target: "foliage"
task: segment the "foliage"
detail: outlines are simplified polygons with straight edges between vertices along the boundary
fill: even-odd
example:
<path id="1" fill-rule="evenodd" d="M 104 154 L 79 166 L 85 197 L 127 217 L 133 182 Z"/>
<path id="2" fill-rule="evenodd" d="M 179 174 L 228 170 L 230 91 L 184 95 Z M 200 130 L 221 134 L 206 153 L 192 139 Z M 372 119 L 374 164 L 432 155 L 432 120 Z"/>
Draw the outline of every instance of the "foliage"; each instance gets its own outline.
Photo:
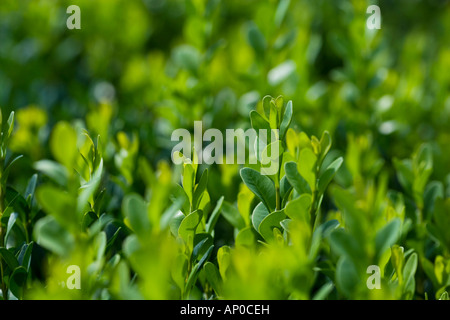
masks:
<path id="1" fill-rule="evenodd" d="M 446 1 L 381 2 L 383 21 L 381 30 L 368 30 L 365 26 L 369 1 L 351 0 L 327 1 L 229 1 L 211 0 L 75 1 L 81 8 L 82 30 L 69 30 L 65 28 L 67 1 L 4 0 L 0 5 L 0 132 L 0 299 L 448 299 L 450 272 L 450 154 L 446 151 L 450 141 L 450 74 L 450 43 L 446 32 L 450 27 L 450 7 Z M 206 128 L 264 130 L 275 135 L 266 141 L 259 136 L 262 147 L 247 156 L 245 164 L 205 164 L 198 161 L 199 150 L 192 149 L 192 160 L 179 153 L 184 162 L 178 166 L 169 162 L 174 142 L 169 139 L 174 128 L 190 129 L 200 119 Z M 369 266 L 380 267 L 380 289 L 369 289 Z M 80 267 L 80 289 L 69 287 L 72 267 Z M 269 160 L 278 160 L 276 174 L 266 174 Z"/>

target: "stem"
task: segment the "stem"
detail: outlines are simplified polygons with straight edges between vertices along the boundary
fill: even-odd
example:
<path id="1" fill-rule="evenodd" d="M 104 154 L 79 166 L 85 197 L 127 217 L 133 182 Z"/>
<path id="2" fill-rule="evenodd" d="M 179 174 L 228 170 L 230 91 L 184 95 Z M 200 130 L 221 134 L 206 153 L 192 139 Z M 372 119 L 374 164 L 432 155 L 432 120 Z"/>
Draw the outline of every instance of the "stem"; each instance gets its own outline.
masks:
<path id="1" fill-rule="evenodd" d="M 280 189 L 277 185 L 276 190 L 276 211 L 279 211 L 281 209 L 280 198 Z"/>

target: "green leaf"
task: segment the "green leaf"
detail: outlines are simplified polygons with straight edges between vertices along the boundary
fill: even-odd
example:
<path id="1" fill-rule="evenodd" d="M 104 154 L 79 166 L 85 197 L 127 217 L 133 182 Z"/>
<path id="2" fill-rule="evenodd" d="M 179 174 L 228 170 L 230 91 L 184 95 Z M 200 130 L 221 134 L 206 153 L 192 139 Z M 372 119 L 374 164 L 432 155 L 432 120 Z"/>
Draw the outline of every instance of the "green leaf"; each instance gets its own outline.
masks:
<path id="1" fill-rule="evenodd" d="M 222 290 L 223 282 L 220 275 L 218 268 L 212 263 L 210 262 L 206 262 L 203 267 L 207 280 L 215 292 L 218 297 L 222 296 Z"/>
<path id="2" fill-rule="evenodd" d="M 188 257 L 184 254 L 179 254 L 176 258 L 171 271 L 172 278 L 177 285 L 181 290 L 183 295 L 185 286 L 185 281 L 188 270 Z"/>
<path id="3" fill-rule="evenodd" d="M 74 246 L 74 240 L 73 236 L 60 226 L 56 220 L 51 216 L 47 216 L 39 220 L 38 220 L 34 228 L 34 236 L 37 243 L 41 246 L 61 256 L 65 256 L 69 255 L 72 250 Z"/>
<path id="4" fill-rule="evenodd" d="M 13 272 L 9 280 L 9 288 L 14 296 L 19 299 L 23 299 L 23 293 L 28 274 L 25 268 L 21 266 L 18 266 Z"/>
<path id="5" fill-rule="evenodd" d="M 170 226 L 170 222 L 172 219 L 179 211 L 182 207 L 186 199 L 182 198 L 176 198 L 175 200 L 170 207 L 165 210 L 160 219 L 160 229 L 164 230 L 165 229 L 169 226 Z"/>
<path id="6" fill-rule="evenodd" d="M 266 216 L 261 222 L 258 229 L 259 232 L 266 241 L 267 242 L 271 242 L 274 240 L 274 236 L 273 229 L 276 228 L 281 229 L 281 225 L 280 222 L 286 218 L 286 215 L 283 210 L 279 211 L 276 211 Z"/>
<path id="7" fill-rule="evenodd" d="M 213 246 L 213 239 L 211 235 L 207 233 L 199 233 L 194 235 L 194 248 L 192 254 L 195 259 L 200 260 L 207 251 L 212 244 Z"/>
<path id="8" fill-rule="evenodd" d="M 36 189 L 38 175 L 37 174 L 33 174 L 28 183 L 25 193 L 25 198 L 29 206 L 31 206 L 35 192 L 35 187 Z"/>
<path id="9" fill-rule="evenodd" d="M 312 261 L 315 259 L 319 251 L 322 239 L 326 238 L 339 226 L 339 222 L 337 220 L 333 219 L 326 222 L 321 225 L 315 229 L 313 234 L 312 236 L 309 255 L 309 259 Z"/>
<path id="10" fill-rule="evenodd" d="M 174 202 L 178 199 L 183 199 L 183 204 L 181 208 L 181 211 L 186 215 L 190 213 L 190 201 L 186 193 L 181 185 L 177 184 L 176 184 L 173 190 L 174 195 L 173 193 L 172 201 L 174 201 Z"/>
<path id="11" fill-rule="evenodd" d="M 263 97 L 262 102 L 264 113 L 267 119 L 269 118 L 270 114 L 270 104 L 273 99 L 273 97 L 269 95 L 267 95 Z M 252 127 L 254 128 L 253 125 Z"/>
<path id="12" fill-rule="evenodd" d="M 413 183 L 414 175 L 412 167 L 412 162 L 409 160 L 405 160 L 401 161 L 395 158 L 393 160 L 397 175 L 399 181 L 405 191 L 412 195 L 412 187 Z"/>
<path id="13" fill-rule="evenodd" d="M 394 244 L 391 248 L 391 262 L 397 274 L 399 281 L 400 284 L 404 283 L 403 282 L 403 275 L 404 255 L 404 248 L 400 246 Z"/>
<path id="14" fill-rule="evenodd" d="M 289 59 L 279 64 L 270 70 L 267 74 L 267 79 L 268 83 L 272 86 L 277 86 L 284 82 L 286 80 L 293 74 L 295 74 L 295 73 L 297 66 L 294 60 Z"/>
<path id="15" fill-rule="evenodd" d="M 229 246 L 223 246 L 218 249 L 217 256 L 217 258 L 219 269 L 220 274 L 223 280 L 226 280 L 226 272 L 231 262 L 231 250 Z"/>
<path id="16" fill-rule="evenodd" d="M 261 174 L 268 176 L 272 176 L 278 173 L 279 171 L 281 161 L 281 157 L 284 151 L 284 149 L 280 140 L 278 140 L 271 143 L 264 148 L 260 156 L 261 168 Z"/>
<path id="17" fill-rule="evenodd" d="M 151 229 L 151 226 L 148 218 L 147 209 L 147 205 L 140 195 L 132 193 L 125 196 L 122 203 L 122 210 L 123 214 L 128 220 L 135 233 L 140 237 L 145 237 Z"/>
<path id="18" fill-rule="evenodd" d="M 265 205 L 261 202 L 254 208 L 252 215 L 252 222 L 253 226 L 257 231 L 259 230 L 259 226 L 263 219 L 270 214 Z"/>
<path id="19" fill-rule="evenodd" d="M 187 244 L 192 252 L 194 239 L 195 231 L 196 229 L 201 220 L 203 214 L 201 210 L 196 210 L 187 216 L 182 220 L 178 230 L 178 234 L 184 241 Z"/>
<path id="20" fill-rule="evenodd" d="M 66 168 L 60 164 L 54 161 L 48 160 L 41 160 L 34 163 L 34 169 L 41 172 L 49 177 L 54 181 L 60 185 L 62 186 L 66 186 L 67 185 L 68 177 L 68 172 Z"/>
<path id="21" fill-rule="evenodd" d="M 292 119 L 293 113 L 293 108 L 292 101 L 288 101 L 284 113 L 280 127 L 280 138 L 281 140 L 284 139 L 286 133 L 290 125 Z"/>
<path id="22" fill-rule="evenodd" d="M 444 187 L 442 183 L 438 181 L 431 181 L 426 187 L 424 194 L 424 211 L 426 214 L 426 218 L 428 221 L 431 217 L 431 216 L 435 209 L 435 205 L 436 199 L 440 198 L 444 198 Z"/>
<path id="23" fill-rule="evenodd" d="M 312 299 L 313 300 L 325 300 L 330 293 L 331 293 L 334 288 L 334 284 L 331 282 L 327 282 L 329 283 L 325 283 L 315 294 Z"/>
<path id="24" fill-rule="evenodd" d="M 324 131 L 320 140 L 320 145 L 321 153 L 319 159 L 319 165 L 321 165 L 325 157 L 328 153 L 330 149 L 332 144 L 331 137 L 328 131 Z"/>
<path id="25" fill-rule="evenodd" d="M 223 203 L 224 200 L 224 196 L 221 196 L 218 201 L 210 216 L 206 225 L 206 232 L 211 234 L 213 231 L 221 212 L 221 210 Z"/>
<path id="26" fill-rule="evenodd" d="M 12 270 L 16 269 L 19 265 L 19 263 L 13 253 L 12 253 L 7 249 L 3 247 L 0 247 L 0 255 L 2 258 L 6 263 L 11 270 Z"/>
<path id="27" fill-rule="evenodd" d="M 250 115 L 251 124 L 252 128 L 256 131 L 256 134 L 258 138 L 256 147 L 257 157 L 259 159 L 260 150 L 259 152 L 260 147 L 259 144 L 263 146 L 267 146 L 271 142 L 272 138 L 272 131 L 269 122 L 261 115 L 256 111 L 252 110 L 249 115 Z"/>
<path id="28" fill-rule="evenodd" d="M 36 193 L 37 199 L 39 203 L 46 212 L 54 217 L 58 222 L 62 226 L 68 229 L 74 231 L 78 229 L 81 221 L 81 216 L 79 221 L 75 213 L 74 209 L 76 208 L 76 201 L 71 195 L 59 188 L 49 185 L 44 185 L 39 187 Z"/>
<path id="29" fill-rule="evenodd" d="M 255 245 L 257 238 L 257 233 L 256 235 L 252 226 L 248 226 L 240 230 L 235 239 L 235 246 L 237 247 L 241 246 L 249 248 L 253 247 Z"/>
<path id="30" fill-rule="evenodd" d="M 409 258 L 406 263 L 403 272 L 403 277 L 405 281 L 405 287 L 404 291 L 407 296 L 407 298 L 412 298 L 413 295 L 415 291 L 415 275 L 417 268 L 418 258 L 417 253 L 413 253 Z"/>
<path id="31" fill-rule="evenodd" d="M 270 105 L 269 123 L 272 130 L 273 129 L 278 129 L 279 127 L 280 116 L 278 110 L 275 100 L 271 100 Z M 273 71 L 271 69 L 272 73 L 272 74 L 276 74 L 278 73 Z M 271 73 L 269 71 L 268 78 Z M 277 69 L 275 68 L 274 68 L 275 70 Z"/>
<path id="32" fill-rule="evenodd" d="M 185 293 L 189 293 L 195 282 L 198 276 L 198 272 L 210 255 L 213 250 L 214 246 L 212 244 L 210 247 L 200 260 L 194 267 L 189 275 L 186 285 Z"/>
<path id="33" fill-rule="evenodd" d="M 249 43 L 253 48 L 257 54 L 261 56 L 264 55 L 267 45 L 266 40 L 264 36 L 259 29 L 255 23 L 252 22 L 248 24 L 247 34 L 247 38 Z"/>
<path id="34" fill-rule="evenodd" d="M 136 234 L 132 234 L 126 238 L 123 243 L 123 251 L 128 258 L 130 258 L 134 253 L 138 252 L 141 248 L 138 238 Z"/>
<path id="35" fill-rule="evenodd" d="M 297 192 L 299 194 L 307 193 L 312 194 L 311 189 L 308 183 L 299 173 L 297 169 L 297 164 L 294 162 L 289 162 L 285 163 L 285 168 L 286 178 L 287 178 L 289 182 Z"/>
<path id="36" fill-rule="evenodd" d="M 375 239 L 376 261 L 378 261 L 386 250 L 388 250 L 391 246 L 395 244 L 400 235 L 401 229 L 401 223 L 400 219 L 396 218 L 385 225 L 382 229 L 377 232 Z"/>
<path id="37" fill-rule="evenodd" d="M 331 233 L 330 238 L 330 244 L 333 250 L 339 254 L 339 255 L 343 255 L 347 257 L 352 263 L 355 266 L 359 265 L 360 266 L 364 264 L 364 262 L 362 259 L 365 255 L 364 251 L 359 242 L 355 239 L 347 232 L 342 229 L 336 229 Z"/>
<path id="38" fill-rule="evenodd" d="M 14 163 L 19 160 L 19 159 L 23 157 L 23 155 L 18 155 L 20 156 L 17 156 L 10 161 L 3 170 L 3 172 L 1 176 L 1 180 L 2 184 L 6 184 L 7 179 L 9 175 L 9 171 L 10 171 Z"/>
<path id="39" fill-rule="evenodd" d="M 449 295 L 447 291 L 444 291 L 439 298 L 439 300 L 450 300 Z"/>
<path id="40" fill-rule="evenodd" d="M 193 193 L 195 177 L 195 172 L 194 167 L 192 164 L 186 163 L 184 164 L 183 165 L 184 169 L 183 176 L 183 188 L 186 193 L 187 196 L 191 205 L 193 204 Z"/>
<path id="41" fill-rule="evenodd" d="M 27 273 L 30 269 L 31 257 L 32 249 L 34 244 L 35 243 L 31 241 L 29 244 L 24 244 L 22 247 L 18 257 L 18 261 L 20 265 L 24 267 L 27 271 Z"/>
<path id="42" fill-rule="evenodd" d="M 174 215 L 170 221 L 169 226 L 170 229 L 172 234 L 175 236 L 179 235 L 178 234 L 178 231 L 181 223 L 186 216 L 180 211 Z"/>
<path id="43" fill-rule="evenodd" d="M 242 217 L 236 207 L 229 203 L 225 201 L 222 205 L 222 215 L 231 225 L 239 230 L 240 230 L 245 227 L 245 223 Z"/>
<path id="44" fill-rule="evenodd" d="M 294 220 L 299 220 L 305 222 L 308 226 L 310 223 L 310 217 L 309 210 L 311 206 L 312 202 L 312 198 L 310 194 L 304 193 L 299 197 L 289 202 L 286 206 L 285 211 L 287 216 Z"/>
<path id="45" fill-rule="evenodd" d="M 87 230 L 92 224 L 93 223 L 99 219 L 95 213 L 96 212 L 89 211 L 84 214 L 81 225 L 82 225 L 82 230 Z"/>
<path id="46" fill-rule="evenodd" d="M 204 192 L 206 190 L 208 178 L 208 169 L 205 169 L 202 174 L 199 182 L 195 188 L 195 190 L 193 196 L 193 208 L 198 208 L 199 203 Z"/>
<path id="47" fill-rule="evenodd" d="M 6 142 L 10 137 L 14 128 L 14 115 L 15 115 L 14 111 L 12 111 L 7 121 L 7 131 Z"/>
<path id="48" fill-rule="evenodd" d="M 337 207 L 341 210 L 345 224 L 347 230 L 352 234 L 356 241 L 363 242 L 366 237 L 364 230 L 366 221 L 364 218 L 365 214 L 360 208 L 355 206 L 356 202 L 357 202 L 355 197 L 349 190 L 343 189 L 339 187 L 336 187 L 331 190 L 332 197 Z"/>
<path id="49" fill-rule="evenodd" d="M 273 211 L 275 207 L 275 201 L 276 203 L 275 194 L 275 187 L 271 179 L 267 176 L 262 175 L 254 169 L 248 168 L 243 168 L 240 172 L 241 177 L 243 181 L 250 190 L 262 201 L 269 211 Z"/>
<path id="50" fill-rule="evenodd" d="M 286 14 L 287 13 L 289 8 L 290 0 L 281 0 L 279 3 L 275 12 L 275 20 L 274 18 L 275 25 L 276 27 L 280 27 Z"/>
<path id="51" fill-rule="evenodd" d="M 202 60 L 201 56 L 199 52 L 195 47 L 188 45 L 183 44 L 178 46 L 173 49 L 172 53 L 172 57 L 175 62 L 178 66 L 187 70 L 193 73 L 193 74 L 197 74 L 199 68 Z"/>
<path id="52" fill-rule="evenodd" d="M 316 189 L 316 168 L 317 158 L 311 149 L 305 148 L 301 150 L 300 154 L 298 167 L 298 171 L 303 178 L 307 181 L 313 193 Z"/>
<path id="53" fill-rule="evenodd" d="M 77 140 L 77 134 L 74 128 L 67 122 L 61 121 L 56 124 L 53 131 L 50 141 L 50 148 L 54 157 L 57 161 L 65 166 L 68 170 L 72 170 L 75 160 L 78 155 Z"/>
<path id="54" fill-rule="evenodd" d="M 318 189 L 319 195 L 322 195 L 325 191 L 326 188 L 336 174 L 343 162 L 343 158 L 339 157 L 329 165 L 323 174 L 320 176 L 318 184 Z"/>
<path id="55" fill-rule="evenodd" d="M 10 233 L 18 217 L 18 213 L 14 212 L 12 212 L 8 220 L 7 229 L 4 239 L 4 243 L 7 243 Z"/>
<path id="56" fill-rule="evenodd" d="M 336 268 L 336 284 L 339 292 L 340 292 L 349 299 L 353 294 L 361 280 L 356 269 L 354 265 L 347 257 L 343 256 L 338 261 Z"/>

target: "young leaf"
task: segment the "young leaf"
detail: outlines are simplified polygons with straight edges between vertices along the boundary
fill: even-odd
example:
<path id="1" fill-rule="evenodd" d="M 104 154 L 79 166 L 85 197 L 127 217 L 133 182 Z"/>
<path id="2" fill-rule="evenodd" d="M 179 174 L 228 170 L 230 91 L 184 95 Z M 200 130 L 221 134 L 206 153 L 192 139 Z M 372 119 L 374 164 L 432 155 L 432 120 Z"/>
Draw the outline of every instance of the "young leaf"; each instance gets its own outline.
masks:
<path id="1" fill-rule="evenodd" d="M 195 188 L 195 190 L 193 196 L 193 200 L 192 202 L 193 208 L 198 208 L 199 203 L 204 192 L 206 190 L 208 178 L 208 169 L 205 169 L 202 174 L 199 182 Z"/>
<path id="2" fill-rule="evenodd" d="M 280 139 L 283 140 L 288 129 L 292 119 L 293 114 L 293 110 L 292 101 L 289 101 L 286 106 L 285 110 L 280 127 Z"/>

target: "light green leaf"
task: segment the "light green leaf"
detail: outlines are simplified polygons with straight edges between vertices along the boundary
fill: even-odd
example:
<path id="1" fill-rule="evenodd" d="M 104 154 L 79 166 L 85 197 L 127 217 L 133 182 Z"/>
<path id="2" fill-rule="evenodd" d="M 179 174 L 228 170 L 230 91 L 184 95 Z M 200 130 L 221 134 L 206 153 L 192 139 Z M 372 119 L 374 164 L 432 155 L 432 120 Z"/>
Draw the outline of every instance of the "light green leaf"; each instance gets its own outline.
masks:
<path id="1" fill-rule="evenodd" d="M 50 141 L 50 148 L 54 157 L 57 161 L 65 166 L 68 170 L 72 170 L 75 160 L 78 154 L 77 141 L 77 134 L 75 130 L 69 123 L 62 121 L 57 123 L 53 131 Z"/>
<path id="2" fill-rule="evenodd" d="M 286 215 L 283 210 L 279 211 L 276 211 L 266 216 L 261 222 L 258 229 L 259 232 L 267 242 L 271 242 L 274 240 L 274 236 L 273 229 L 276 228 L 281 229 L 281 225 L 280 222 L 286 218 Z"/>
<path id="3" fill-rule="evenodd" d="M 147 236 L 151 228 L 147 213 L 147 205 L 140 195 L 132 193 L 125 196 L 122 203 L 122 210 L 123 214 L 128 220 L 133 230 L 139 237 L 143 237 Z"/>
<path id="4" fill-rule="evenodd" d="M 301 149 L 298 166 L 298 170 L 300 174 L 308 183 L 313 193 L 316 189 L 316 168 L 317 158 L 311 149 L 307 148 Z"/>
<path id="5" fill-rule="evenodd" d="M 310 223 L 310 215 L 309 210 L 311 206 L 312 202 L 312 198 L 310 194 L 304 193 L 299 197 L 289 202 L 286 206 L 285 211 L 287 216 L 294 220 L 299 220 L 305 222 L 308 226 Z"/>

